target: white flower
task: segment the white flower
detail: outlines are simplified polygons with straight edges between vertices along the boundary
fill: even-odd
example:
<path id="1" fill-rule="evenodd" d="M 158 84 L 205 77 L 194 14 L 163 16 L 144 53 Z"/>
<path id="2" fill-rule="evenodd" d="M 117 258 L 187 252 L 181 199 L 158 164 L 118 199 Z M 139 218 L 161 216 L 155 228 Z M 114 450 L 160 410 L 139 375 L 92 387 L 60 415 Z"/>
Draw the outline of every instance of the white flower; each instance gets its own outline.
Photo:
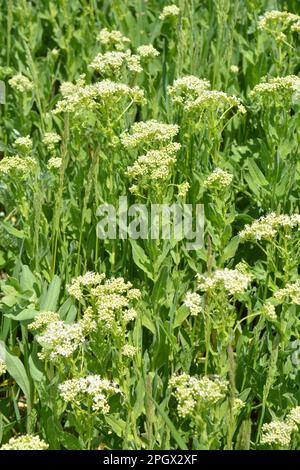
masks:
<path id="1" fill-rule="evenodd" d="M 203 184 L 204 187 L 208 189 L 223 189 L 229 186 L 231 183 L 233 179 L 233 175 L 219 168 L 216 168 L 206 179 Z"/>
<path id="2" fill-rule="evenodd" d="M 17 138 L 14 143 L 14 147 L 15 147 L 23 151 L 28 152 L 31 150 L 32 150 L 32 141 L 29 135 L 26 136 Z"/>
<path id="3" fill-rule="evenodd" d="M 200 295 L 194 292 L 195 293 L 187 293 L 184 301 L 184 305 L 190 309 L 191 315 L 195 316 L 202 312 L 202 304 Z"/>
<path id="4" fill-rule="evenodd" d="M 291 438 L 291 434 L 293 430 L 293 426 L 289 424 L 282 421 L 277 420 L 270 423 L 265 423 L 262 428 L 261 444 L 273 445 L 271 444 L 278 445 L 284 447 L 288 447 L 290 443 Z"/>
<path id="5" fill-rule="evenodd" d="M 183 417 L 194 414 L 197 405 L 204 408 L 209 408 L 225 398 L 228 387 L 228 382 L 218 377 L 213 380 L 205 376 L 200 378 L 194 376 L 190 376 L 186 373 L 179 375 L 174 375 L 170 380 L 169 385 L 176 390 L 173 393 L 178 402 L 178 414 Z"/>
<path id="6" fill-rule="evenodd" d="M 42 141 L 45 145 L 49 151 L 53 151 L 55 147 L 55 145 L 59 143 L 61 140 L 61 138 L 57 133 L 53 132 L 48 132 L 47 134 L 46 132 Z"/>
<path id="7" fill-rule="evenodd" d="M 60 358 L 66 358 L 71 356 L 85 340 L 82 326 L 80 323 L 68 324 L 60 320 L 51 322 L 48 324 L 42 334 L 38 335 L 36 338 L 42 347 L 42 352 L 38 354 L 41 359 L 45 359 L 56 360 Z"/>
<path id="8" fill-rule="evenodd" d="M 159 19 L 162 21 L 167 20 L 165 19 L 179 16 L 180 10 L 177 6 L 173 4 L 174 5 L 169 5 L 164 7 L 160 15 L 159 14 Z"/>
<path id="9" fill-rule="evenodd" d="M 17 437 L 13 437 L 9 440 L 8 444 L 3 445 L 0 449 L 1 450 L 13 450 L 17 451 L 22 450 L 47 450 L 49 446 L 41 439 L 37 436 L 29 435 L 22 435 Z"/>
<path id="10" fill-rule="evenodd" d="M 79 404 L 87 406 L 92 404 L 92 410 L 98 412 L 105 414 L 109 413 L 110 407 L 109 408 L 108 398 L 114 394 L 119 393 L 119 389 L 117 384 L 106 379 L 102 379 L 99 375 L 88 375 L 88 376 L 75 379 L 71 379 L 66 381 L 59 386 L 60 393 L 63 399 L 67 402 L 78 405 Z"/>
<path id="11" fill-rule="evenodd" d="M 130 131 L 123 132 L 121 135 L 121 142 L 125 148 L 135 148 L 142 144 L 145 145 L 161 144 L 165 144 L 169 142 L 177 135 L 179 131 L 179 125 L 161 123 L 155 120 L 150 120 L 134 123 L 130 130 Z"/>
<path id="12" fill-rule="evenodd" d="M 291 283 L 287 284 L 285 288 L 280 289 L 274 293 L 274 297 L 278 300 L 282 302 L 287 301 L 290 303 L 293 303 L 297 305 L 300 305 L 300 280 L 298 280 L 293 283 Z"/>
<path id="13" fill-rule="evenodd" d="M 208 291 L 213 291 L 218 288 L 224 289 L 228 295 L 234 295 L 242 293 L 248 289 L 250 282 L 251 284 L 252 276 L 249 274 L 240 272 L 238 269 L 230 269 L 226 268 L 222 270 L 217 270 L 213 272 L 211 276 L 207 277 L 199 274 L 197 276 L 200 290 L 205 292 Z"/>
<path id="14" fill-rule="evenodd" d="M 5 362 L 1 359 L 0 360 L 0 376 L 6 373 L 7 370 Z"/>
<path id="15" fill-rule="evenodd" d="M 128 357 L 128 358 L 132 358 L 136 355 L 137 351 L 137 348 L 131 345 L 127 344 L 122 348 L 122 355 Z"/>
<path id="16" fill-rule="evenodd" d="M 11 78 L 9 81 L 10 86 L 20 92 L 23 93 L 27 92 L 33 89 L 33 83 L 25 76 L 19 73 Z"/>
<path id="17" fill-rule="evenodd" d="M 59 321 L 60 317 L 58 313 L 50 311 L 44 311 L 38 313 L 33 322 L 32 321 L 28 327 L 28 328 L 35 331 L 47 327 L 50 323 Z"/>
<path id="18" fill-rule="evenodd" d="M 62 164 L 62 158 L 58 157 L 51 157 L 48 162 L 47 164 L 47 168 L 50 170 L 55 170 L 61 168 Z"/>
<path id="19" fill-rule="evenodd" d="M 275 307 L 274 305 L 268 302 L 262 307 L 261 312 L 261 313 L 268 321 L 273 322 L 277 320 L 277 317 Z"/>
<path id="20" fill-rule="evenodd" d="M 97 37 L 97 40 L 102 44 L 106 46 L 114 47 L 118 50 L 123 50 L 130 41 L 127 37 L 123 36 L 121 32 L 116 30 L 108 31 L 106 27 L 99 32 L 99 33 Z"/>
<path id="21" fill-rule="evenodd" d="M 137 53 L 143 58 L 151 58 L 159 56 L 159 52 L 150 44 L 151 45 L 143 45 L 138 47 L 137 49 Z"/>

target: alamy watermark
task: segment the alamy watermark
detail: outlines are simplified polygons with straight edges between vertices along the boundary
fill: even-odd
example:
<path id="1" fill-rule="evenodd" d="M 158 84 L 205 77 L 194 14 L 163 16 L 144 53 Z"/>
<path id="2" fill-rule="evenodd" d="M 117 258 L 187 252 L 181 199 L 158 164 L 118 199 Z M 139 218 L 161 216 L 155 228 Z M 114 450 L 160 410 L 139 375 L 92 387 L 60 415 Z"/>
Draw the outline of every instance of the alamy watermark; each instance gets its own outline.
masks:
<path id="1" fill-rule="evenodd" d="M 203 204 L 182 204 L 176 203 L 170 204 L 137 204 L 129 205 L 127 196 L 120 196 L 118 207 L 108 203 L 103 204 L 98 207 L 96 214 L 100 219 L 97 225 L 97 235 L 99 239 L 126 239 L 130 238 L 135 240 L 139 239 L 148 240 L 185 240 L 185 245 L 187 250 L 198 250 L 204 246 L 204 208 Z"/>

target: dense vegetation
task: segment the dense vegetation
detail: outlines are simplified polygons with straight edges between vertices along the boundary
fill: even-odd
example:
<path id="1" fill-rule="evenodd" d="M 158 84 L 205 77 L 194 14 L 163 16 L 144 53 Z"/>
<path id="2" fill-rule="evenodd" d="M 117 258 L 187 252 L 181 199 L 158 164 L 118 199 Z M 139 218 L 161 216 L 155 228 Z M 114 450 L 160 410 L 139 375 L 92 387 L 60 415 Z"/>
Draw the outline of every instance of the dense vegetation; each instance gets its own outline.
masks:
<path id="1" fill-rule="evenodd" d="M 159 0 L 62 0 L 26 1 L 0 0 L 0 238 L 0 441 L 3 449 L 297 449 L 300 445 L 300 353 L 299 305 L 300 301 L 299 255 L 300 251 L 299 174 L 300 77 L 300 6 L 298 0 L 178 0 L 175 6 Z M 185 240 L 120 237 L 104 240 L 97 237 L 98 205 L 108 203 L 118 208 L 120 196 L 127 196 L 130 204 L 204 204 L 204 246 L 188 251 Z"/>

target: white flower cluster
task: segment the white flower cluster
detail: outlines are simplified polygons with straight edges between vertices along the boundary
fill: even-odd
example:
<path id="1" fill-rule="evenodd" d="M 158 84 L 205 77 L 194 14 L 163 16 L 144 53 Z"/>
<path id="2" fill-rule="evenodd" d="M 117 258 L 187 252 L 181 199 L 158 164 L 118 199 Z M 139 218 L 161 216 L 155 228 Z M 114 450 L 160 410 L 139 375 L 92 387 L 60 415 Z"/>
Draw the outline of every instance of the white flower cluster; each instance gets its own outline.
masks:
<path id="1" fill-rule="evenodd" d="M 159 19 L 162 21 L 167 20 L 165 19 L 171 18 L 178 17 L 180 12 L 180 10 L 176 5 L 172 4 L 164 7 L 160 15 L 159 14 Z"/>
<path id="2" fill-rule="evenodd" d="M 289 29 L 292 31 L 298 31 L 299 24 L 300 20 L 300 16 L 285 11 L 271 10 L 272 11 L 267 11 L 264 15 L 259 18 L 258 28 L 261 30 L 264 30 L 268 32 L 275 33 L 276 36 L 281 32 L 285 31 Z"/>
<path id="3" fill-rule="evenodd" d="M 45 133 L 45 134 L 42 141 L 50 152 L 54 150 L 56 145 L 61 141 L 61 136 L 54 132 L 47 132 L 49 133 Z"/>
<path id="4" fill-rule="evenodd" d="M 135 148 L 141 145 L 145 146 L 149 146 L 165 144 L 171 141 L 178 134 L 179 130 L 179 126 L 174 124 L 167 124 L 159 122 L 155 120 L 150 120 L 134 123 L 130 130 L 122 133 L 120 138 L 123 146 L 130 149 Z"/>
<path id="5" fill-rule="evenodd" d="M 17 138 L 14 143 L 14 147 L 17 148 L 22 151 L 27 152 L 31 151 L 32 149 L 32 141 L 29 135 L 26 136 Z"/>
<path id="6" fill-rule="evenodd" d="M 267 81 L 264 81 L 255 86 L 251 92 L 250 91 L 250 95 L 253 99 L 255 103 L 262 105 L 263 104 L 268 104 L 276 106 L 290 106 L 291 100 L 294 95 L 297 91 L 300 86 L 300 78 L 294 75 L 288 75 L 290 76 L 282 77 L 271 78 Z"/>
<path id="7" fill-rule="evenodd" d="M 293 430 L 293 426 L 283 421 L 277 420 L 270 423 L 265 423 L 262 427 L 262 436 L 260 441 L 262 443 L 260 444 L 275 445 L 283 447 L 288 447 L 290 443 L 291 439 L 291 434 Z"/>
<path id="8" fill-rule="evenodd" d="M 181 417 L 185 417 L 194 413 L 197 406 L 204 407 L 210 407 L 226 397 L 226 395 L 228 388 L 228 382 L 218 377 L 213 380 L 205 376 L 200 378 L 183 373 L 180 375 L 174 375 L 170 380 L 169 385 L 176 390 L 173 393 L 178 402 L 178 413 Z"/>
<path id="9" fill-rule="evenodd" d="M 0 162 L 0 172 L 8 175 L 12 175 L 17 174 L 21 179 L 25 179 L 29 177 L 36 170 L 37 164 L 34 159 L 30 157 L 22 158 L 19 155 L 9 157 L 9 156 L 3 158 Z"/>
<path id="10" fill-rule="evenodd" d="M 190 184 L 186 181 L 178 185 L 178 195 L 179 197 L 183 197 L 187 195 L 189 188 L 190 190 Z"/>
<path id="11" fill-rule="evenodd" d="M 226 268 L 214 271 L 211 276 L 207 277 L 199 274 L 197 276 L 198 282 L 198 286 L 200 290 L 205 292 L 209 291 L 213 291 L 218 288 L 226 291 L 228 295 L 235 295 L 240 294 L 247 290 L 251 282 L 252 278 L 251 274 L 243 273 L 237 269 L 231 269 Z"/>
<path id="12" fill-rule="evenodd" d="M 170 173 L 170 169 L 171 165 L 175 163 L 176 159 L 175 154 L 180 148 L 180 143 L 172 143 L 159 150 L 149 150 L 145 155 L 139 156 L 132 166 L 127 168 L 127 175 L 131 178 L 135 179 L 139 178 L 143 178 L 145 180 L 157 181 L 158 180 L 166 180 Z M 139 185 L 143 182 L 139 181 Z"/>
<path id="13" fill-rule="evenodd" d="M 60 317 L 58 313 L 50 311 L 43 311 L 38 313 L 38 314 L 34 319 L 34 321 L 29 324 L 28 328 L 31 330 L 35 331 L 43 329 L 49 325 L 50 323 L 59 321 Z"/>
<path id="14" fill-rule="evenodd" d="M 9 81 L 10 86 L 20 92 L 23 93 L 30 91 L 33 89 L 33 83 L 25 76 L 21 74 L 17 74 L 12 77 Z"/>
<path id="15" fill-rule="evenodd" d="M 137 48 L 137 52 L 140 57 L 145 59 L 152 58 L 159 56 L 159 53 L 157 49 L 153 47 L 154 46 L 150 44 L 148 45 L 144 45 L 140 46 Z"/>
<path id="16" fill-rule="evenodd" d="M 276 310 L 274 305 L 268 302 L 266 302 L 261 309 L 261 313 L 268 321 L 273 322 L 277 320 Z"/>
<path id="17" fill-rule="evenodd" d="M 125 49 L 126 45 L 130 43 L 130 39 L 124 36 L 121 32 L 116 30 L 108 31 L 108 29 L 107 28 L 103 28 L 99 33 L 97 36 L 97 40 L 102 44 L 108 47 L 114 47 L 118 50 L 120 51 Z"/>
<path id="18" fill-rule="evenodd" d="M 137 348 L 131 345 L 127 344 L 122 348 L 122 355 L 129 358 L 133 358 L 137 353 Z"/>
<path id="19" fill-rule="evenodd" d="M 238 112 L 245 114 L 246 110 L 238 97 L 228 95 L 222 91 L 210 90 L 210 82 L 204 79 L 200 79 L 193 76 L 187 76 L 176 80 L 172 86 L 168 87 L 169 94 L 175 103 L 182 105 L 184 110 L 191 113 L 195 111 L 203 113 L 205 112 L 222 113 L 232 108 L 237 108 Z"/>
<path id="20" fill-rule="evenodd" d="M 88 66 L 92 69 L 95 70 L 103 75 L 109 74 L 118 75 L 126 68 L 131 72 L 139 73 L 143 71 L 143 69 L 140 63 L 140 56 L 132 54 L 130 50 L 125 52 L 115 51 L 110 51 L 103 54 L 99 53 L 94 59 L 92 63 Z"/>
<path id="21" fill-rule="evenodd" d="M 62 158 L 58 157 L 51 157 L 48 162 L 47 164 L 47 168 L 50 170 L 56 170 L 60 168 L 61 168 L 62 164 Z"/>
<path id="22" fill-rule="evenodd" d="M 0 376 L 6 373 L 7 370 L 5 362 L 1 359 L 0 360 Z"/>
<path id="23" fill-rule="evenodd" d="M 228 172 L 223 170 L 219 168 L 217 168 L 207 177 L 208 178 L 204 181 L 203 186 L 208 189 L 223 189 L 229 186 L 231 183 L 233 179 L 233 175 Z"/>
<path id="24" fill-rule="evenodd" d="M 289 302 L 295 304 L 300 305 L 300 280 L 298 280 L 293 283 L 290 283 L 286 285 L 286 287 L 279 290 L 274 293 L 274 297 L 281 302 L 286 301 L 284 300 L 289 299 Z"/>
<path id="25" fill-rule="evenodd" d="M 85 339 L 83 329 L 80 323 L 68 324 L 60 320 L 49 323 L 46 327 L 42 334 L 38 335 L 36 338 L 42 347 L 42 352 L 38 354 L 41 359 L 57 360 L 57 359 L 70 357 L 83 343 Z"/>
<path id="26" fill-rule="evenodd" d="M 108 401 L 109 397 L 114 394 L 119 393 L 119 389 L 117 384 L 106 379 L 101 378 L 99 375 L 88 375 L 88 376 L 75 379 L 70 379 L 59 385 L 59 390 L 62 397 L 65 401 L 77 406 L 80 404 L 87 406 L 91 405 L 93 411 L 99 412 L 105 414 L 109 413 L 110 408 Z"/>
<path id="27" fill-rule="evenodd" d="M 174 103 L 185 105 L 189 102 L 193 101 L 197 98 L 202 94 L 204 90 L 208 90 L 210 87 L 210 82 L 204 79 L 200 79 L 197 77 L 189 75 L 191 76 L 185 76 L 174 81 L 173 85 L 168 87 L 168 92 L 172 99 Z"/>
<path id="28" fill-rule="evenodd" d="M 293 229 L 300 226 L 300 214 L 292 214 L 291 216 L 284 214 L 271 213 L 256 220 L 250 225 L 248 223 L 244 228 L 239 234 L 240 240 L 243 242 L 247 240 L 252 240 L 252 241 L 265 239 L 269 240 L 275 237 L 280 229 Z"/>
<path id="29" fill-rule="evenodd" d="M 297 430 L 299 425 L 300 425 L 300 406 L 296 406 L 295 408 L 291 409 L 287 416 L 286 417 L 286 422 L 292 426 L 293 426 L 295 430 Z"/>
<path id="30" fill-rule="evenodd" d="M 202 112 L 223 113 L 231 108 L 237 108 L 237 111 L 242 114 L 246 114 L 246 108 L 242 104 L 239 98 L 226 94 L 225 92 L 213 90 L 204 90 L 200 96 L 193 101 L 187 102 L 185 109 L 189 112 Z"/>
<path id="31" fill-rule="evenodd" d="M 85 85 L 83 79 L 81 78 L 74 84 L 67 82 L 62 85 L 61 90 L 63 97 L 63 99 L 58 102 L 53 112 L 55 114 L 66 112 L 74 113 L 75 116 L 79 116 L 87 110 L 94 110 L 106 105 L 113 106 L 111 105 L 119 103 L 121 98 L 130 99 L 132 102 L 141 103 L 145 102 L 144 92 L 137 86 L 131 88 L 127 85 L 122 83 L 117 83 L 109 80 L 105 80 L 89 85 Z"/>
<path id="32" fill-rule="evenodd" d="M 17 451 L 22 450 L 47 450 L 49 446 L 41 439 L 37 436 L 29 435 L 30 434 L 26 435 L 22 435 L 17 437 L 13 437 L 9 440 L 8 444 L 4 444 L 0 449 L 1 450 L 13 450 Z"/>
<path id="33" fill-rule="evenodd" d="M 94 327 L 94 321 L 98 322 L 102 321 L 106 329 L 111 329 L 115 323 L 115 321 L 128 323 L 136 318 L 137 312 L 132 307 L 130 303 L 140 299 L 142 293 L 137 289 L 133 289 L 130 282 L 126 283 L 123 278 L 119 278 L 105 279 L 105 274 L 101 274 L 89 272 L 82 276 L 80 276 L 72 280 L 71 285 L 67 287 L 69 294 L 81 301 L 85 300 L 89 301 L 93 298 L 93 304 L 96 310 L 96 313 L 90 310 L 86 311 L 86 316 L 81 321 L 86 321 L 91 322 L 92 327 Z"/>
<path id="34" fill-rule="evenodd" d="M 184 301 L 184 305 L 189 309 L 192 316 L 196 316 L 202 312 L 203 310 L 202 305 L 201 296 L 195 292 L 191 293 L 187 293 Z"/>

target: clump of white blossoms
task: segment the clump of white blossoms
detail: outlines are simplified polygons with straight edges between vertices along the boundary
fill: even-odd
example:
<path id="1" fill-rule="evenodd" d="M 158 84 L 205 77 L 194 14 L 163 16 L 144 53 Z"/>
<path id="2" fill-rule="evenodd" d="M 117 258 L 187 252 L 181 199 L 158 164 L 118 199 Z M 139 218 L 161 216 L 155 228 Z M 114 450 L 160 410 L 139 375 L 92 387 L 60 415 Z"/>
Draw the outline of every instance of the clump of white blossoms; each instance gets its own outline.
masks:
<path id="1" fill-rule="evenodd" d="M 130 42 L 130 39 L 123 35 L 120 31 L 114 30 L 108 31 L 108 29 L 107 28 L 103 28 L 99 33 L 97 36 L 97 40 L 102 44 L 105 46 L 110 47 L 115 47 L 117 51 L 118 50 L 121 51 L 125 49 Z"/>
<path id="2" fill-rule="evenodd" d="M 12 88 L 13 88 L 22 93 L 24 93 L 32 90 L 33 88 L 33 83 L 25 76 L 20 73 L 18 74 L 13 76 L 8 82 Z"/>
<path id="3" fill-rule="evenodd" d="M 293 430 L 293 426 L 283 421 L 277 420 L 270 423 L 265 423 L 262 427 L 262 436 L 260 440 L 261 444 L 274 445 L 282 447 L 289 447 L 291 439 L 291 434 Z"/>
<path id="4" fill-rule="evenodd" d="M 88 376 L 75 379 L 70 379 L 59 385 L 59 390 L 63 400 L 77 406 L 79 403 L 87 408 L 91 407 L 93 411 L 102 413 L 103 414 L 109 414 L 110 408 L 108 401 L 109 397 L 120 392 L 117 384 L 106 379 L 101 378 L 99 375 L 88 375 Z"/>
<path id="5" fill-rule="evenodd" d="M 230 72 L 234 73 L 232 74 L 237 74 L 239 71 L 239 67 L 235 65 L 231 65 L 230 68 Z"/>
<path id="6" fill-rule="evenodd" d="M 299 305 L 300 305 L 300 280 L 298 280 L 293 283 L 291 283 L 287 284 L 285 288 L 280 289 L 274 293 L 274 297 L 281 302 L 287 301 L 294 304 Z"/>
<path id="7" fill-rule="evenodd" d="M 17 155 L 15 156 L 8 156 L 3 158 L 0 162 L 0 173 L 8 175 L 16 175 L 22 180 L 27 178 L 34 173 L 37 167 L 37 163 L 34 159 L 30 157 L 22 158 Z"/>
<path id="8" fill-rule="evenodd" d="M 49 446 L 41 439 L 37 436 L 29 435 L 23 435 L 16 437 L 12 437 L 7 444 L 4 444 L 0 449 L 1 450 L 17 450 L 15 451 L 22 450 L 47 450 Z"/>
<path id="9" fill-rule="evenodd" d="M 273 322 L 277 320 L 276 310 L 274 305 L 268 302 L 266 302 L 261 309 L 261 313 L 268 321 Z"/>
<path id="10" fill-rule="evenodd" d="M 300 20 L 300 16 L 284 11 L 272 10 L 264 13 L 264 15 L 259 18 L 258 28 L 272 34 L 274 34 L 276 38 L 281 33 L 288 30 L 297 31 L 297 27 Z"/>
<path id="11" fill-rule="evenodd" d="M 190 190 L 190 185 L 187 181 L 178 185 L 178 196 L 181 197 L 185 197 L 188 192 L 189 188 Z"/>
<path id="12" fill-rule="evenodd" d="M 204 79 L 200 79 L 193 76 L 188 76 L 175 80 L 172 86 L 168 87 L 169 93 L 174 103 L 180 104 L 187 113 L 202 113 L 206 112 L 217 113 L 221 113 L 221 115 L 233 108 L 236 108 L 236 111 L 242 114 L 246 114 L 246 109 L 242 104 L 240 99 L 235 96 L 231 96 L 221 91 L 210 90 L 210 82 Z"/>
<path id="13" fill-rule="evenodd" d="M 55 147 L 61 140 L 61 136 L 59 135 L 55 132 L 47 132 L 49 133 L 45 133 L 45 134 L 42 141 L 48 150 L 51 152 L 55 149 Z"/>
<path id="14" fill-rule="evenodd" d="M 7 370 L 5 362 L 1 359 L 0 360 L 0 376 L 6 373 Z"/>
<path id="15" fill-rule="evenodd" d="M 26 136 L 17 138 L 14 143 L 14 147 L 20 150 L 21 151 L 26 152 L 26 153 L 31 151 L 32 149 L 32 144 L 33 146 L 32 140 L 29 135 Z"/>
<path id="16" fill-rule="evenodd" d="M 191 293 L 187 293 L 184 301 L 184 305 L 189 309 L 192 316 L 196 316 L 202 312 L 203 310 L 201 296 L 195 292 Z"/>
<path id="17" fill-rule="evenodd" d="M 130 282 L 126 283 L 123 278 L 118 278 L 106 279 L 104 274 L 88 272 L 84 276 L 80 276 L 74 279 L 68 287 L 68 292 L 78 300 L 85 303 L 93 302 L 93 311 L 89 310 L 89 321 L 101 322 L 102 327 L 111 330 L 115 325 L 116 329 L 121 324 L 127 323 L 135 319 L 137 314 L 133 308 L 132 303 L 140 299 L 142 293 L 137 289 L 133 289 Z"/>
<path id="18" fill-rule="evenodd" d="M 158 182 L 158 180 L 166 180 L 169 176 L 171 167 L 176 161 L 176 153 L 180 148 L 180 143 L 172 143 L 159 150 L 149 150 L 145 155 L 139 156 L 132 166 L 127 168 L 127 174 L 130 178 L 139 179 L 139 185 L 141 185 L 145 182 L 150 180 L 151 181 Z"/>
<path id="19" fill-rule="evenodd" d="M 204 90 L 208 90 L 210 87 L 210 81 L 203 79 L 190 75 L 175 80 L 172 86 L 168 86 L 168 92 L 172 99 L 174 103 L 185 105 L 199 97 L 203 92 Z"/>
<path id="20" fill-rule="evenodd" d="M 105 106 L 113 107 L 112 106 L 119 104 L 122 98 L 128 100 L 128 99 L 133 103 L 144 103 L 145 99 L 143 90 L 136 86 L 132 87 L 122 83 L 117 83 L 110 80 L 105 80 L 89 85 L 85 84 L 84 77 L 77 80 L 75 84 L 68 82 L 63 83 L 60 90 L 63 97 L 63 99 L 58 102 L 53 112 L 55 114 L 66 112 L 73 113 L 76 118 L 88 111 L 100 109 Z"/>
<path id="21" fill-rule="evenodd" d="M 246 224 L 243 230 L 239 234 L 240 240 L 243 242 L 247 240 L 256 241 L 264 240 L 269 240 L 275 238 L 281 229 L 290 230 L 300 226 L 300 218 L 299 214 L 292 214 L 291 216 L 283 214 L 270 213 L 269 215 L 263 216 L 256 220 L 251 224 Z"/>
<path id="22" fill-rule="evenodd" d="M 120 75 L 123 70 L 127 68 L 131 72 L 139 73 L 143 71 L 143 69 L 140 63 L 140 56 L 132 54 L 130 50 L 125 52 L 115 51 L 110 51 L 103 54 L 99 53 L 94 59 L 92 63 L 88 66 L 92 69 L 103 75 L 107 74 L 110 75 Z"/>
<path id="23" fill-rule="evenodd" d="M 180 10 L 176 5 L 172 4 L 174 5 L 169 5 L 164 7 L 159 17 L 160 20 L 163 21 L 169 18 L 174 18 L 178 17 L 180 13 Z"/>
<path id="24" fill-rule="evenodd" d="M 144 45 L 140 46 L 137 48 L 137 52 L 141 58 L 147 59 L 156 57 L 160 55 L 158 50 L 152 45 L 151 44 L 149 45 Z"/>
<path id="25" fill-rule="evenodd" d="M 80 323 L 68 324 L 60 320 L 49 323 L 40 335 L 35 337 L 42 347 L 42 351 L 37 355 L 42 359 L 56 360 L 69 357 L 84 343 L 85 339 L 83 329 Z"/>
<path id="26" fill-rule="evenodd" d="M 300 84 L 300 78 L 294 75 L 288 75 L 290 76 L 282 77 L 271 78 L 267 81 L 266 79 L 262 82 L 255 86 L 250 93 L 250 95 L 254 102 L 259 105 L 264 105 L 290 107 L 292 98 L 294 97 L 295 91 L 299 88 Z"/>
<path id="27" fill-rule="evenodd" d="M 206 179 L 203 184 L 204 187 L 208 189 L 213 189 L 220 190 L 224 189 L 230 185 L 233 179 L 233 175 L 230 173 L 219 168 L 216 168 Z"/>
<path id="28" fill-rule="evenodd" d="M 122 144 L 125 148 L 132 149 L 137 147 L 141 145 L 153 147 L 151 146 L 163 145 L 171 141 L 178 134 L 179 130 L 179 126 L 174 124 L 167 124 L 159 122 L 155 120 L 148 120 L 134 123 L 130 130 L 123 132 L 120 137 Z"/>
<path id="29" fill-rule="evenodd" d="M 28 327 L 31 330 L 35 331 L 43 329 L 49 325 L 50 323 L 59 321 L 60 317 L 58 313 L 50 311 L 43 311 L 38 313 L 33 322 L 30 323 Z"/>
<path id="30" fill-rule="evenodd" d="M 122 351 L 121 351 L 123 356 L 130 358 L 132 358 L 136 356 L 137 352 L 137 348 L 131 345 L 127 344 L 123 346 Z"/>
<path id="31" fill-rule="evenodd" d="M 295 408 L 291 409 L 289 413 L 287 415 L 285 421 L 289 424 L 294 427 L 295 430 L 297 430 L 299 425 L 300 425 L 300 406 L 296 406 Z"/>
<path id="32" fill-rule="evenodd" d="M 174 390 L 173 394 L 178 402 L 178 413 L 182 418 L 193 414 L 198 409 L 204 409 L 214 405 L 225 398 L 228 390 L 228 382 L 218 377 L 213 380 L 205 376 L 200 378 L 184 373 L 180 375 L 174 375 L 170 380 L 169 384 Z"/>
<path id="33" fill-rule="evenodd" d="M 62 158 L 58 157 L 51 157 L 48 162 L 47 164 L 47 168 L 50 170 L 56 170 L 60 168 L 61 168 L 62 164 Z"/>
<path id="34" fill-rule="evenodd" d="M 228 295 L 236 295 L 245 292 L 248 288 L 251 282 L 252 278 L 251 274 L 244 273 L 237 269 L 231 269 L 225 268 L 214 271 L 210 276 L 206 277 L 200 274 L 197 275 L 198 285 L 199 290 L 206 292 L 212 292 L 217 289 L 224 289 Z"/>
<path id="35" fill-rule="evenodd" d="M 246 114 L 246 108 L 242 104 L 239 98 L 235 96 L 231 96 L 222 91 L 208 90 L 204 90 L 200 96 L 193 101 L 187 102 L 185 109 L 189 112 L 203 112 L 222 113 L 222 114 L 232 108 L 236 108 L 238 112 L 242 114 Z"/>

